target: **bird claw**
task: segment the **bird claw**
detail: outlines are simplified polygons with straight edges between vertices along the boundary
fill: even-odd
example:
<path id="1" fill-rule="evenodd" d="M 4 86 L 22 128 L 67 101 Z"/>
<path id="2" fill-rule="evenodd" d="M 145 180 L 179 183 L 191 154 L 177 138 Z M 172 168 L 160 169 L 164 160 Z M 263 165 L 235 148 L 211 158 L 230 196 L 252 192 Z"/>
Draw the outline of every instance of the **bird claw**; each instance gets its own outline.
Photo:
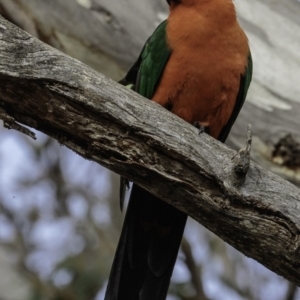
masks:
<path id="1" fill-rule="evenodd" d="M 193 123 L 193 126 L 197 128 L 198 130 L 198 135 L 202 135 L 200 134 L 205 133 L 209 134 L 210 132 L 209 126 L 206 126 L 197 121 Z"/>

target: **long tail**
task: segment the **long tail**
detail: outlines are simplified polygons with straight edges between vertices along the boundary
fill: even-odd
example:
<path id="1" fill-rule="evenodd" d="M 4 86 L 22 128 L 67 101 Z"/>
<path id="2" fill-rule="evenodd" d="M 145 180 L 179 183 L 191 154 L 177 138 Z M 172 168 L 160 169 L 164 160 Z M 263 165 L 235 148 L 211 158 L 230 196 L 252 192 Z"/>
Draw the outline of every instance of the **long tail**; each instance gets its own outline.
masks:
<path id="1" fill-rule="evenodd" d="M 105 300 L 165 300 L 174 266 L 185 226 L 187 216 L 183 213 L 134 184 L 132 190 L 124 224 L 112 268 L 105 297 Z"/>

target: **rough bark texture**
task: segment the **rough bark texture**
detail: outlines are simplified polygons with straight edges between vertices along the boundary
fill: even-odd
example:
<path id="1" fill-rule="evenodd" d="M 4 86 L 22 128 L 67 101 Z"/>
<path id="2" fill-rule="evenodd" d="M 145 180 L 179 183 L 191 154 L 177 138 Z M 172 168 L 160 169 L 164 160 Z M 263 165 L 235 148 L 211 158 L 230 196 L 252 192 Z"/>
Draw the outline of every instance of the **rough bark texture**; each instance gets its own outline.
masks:
<path id="1" fill-rule="evenodd" d="M 255 164 L 251 165 L 243 185 L 237 186 L 234 171 L 236 152 L 205 134 L 198 136 L 198 130 L 161 107 L 128 90 L 76 60 L 67 56 L 37 40 L 0 17 L 0 94 L 1 116 L 13 123 L 11 116 L 16 121 L 46 133 L 84 157 L 93 160 L 114 171 L 127 177 L 188 214 L 246 255 L 255 259 L 273 271 L 300 285 L 300 194 L 298 188 Z"/>
<path id="2" fill-rule="evenodd" d="M 248 123 L 252 123 L 253 139 L 251 158 L 261 165 L 300 186 L 300 163 L 298 159 L 300 144 L 299 126 L 300 104 L 299 100 L 300 88 L 298 81 L 300 70 L 300 46 L 299 25 L 300 4 L 296 1 L 288 0 L 283 2 L 272 0 L 244 0 L 235 2 L 240 22 L 248 35 L 254 62 L 254 77 L 246 103 L 227 141 L 230 146 L 236 149 L 241 148 L 244 143 L 244 130 Z M 0 0 L 0 13 L 30 33 L 49 44 L 80 60 L 114 79 L 120 79 L 125 70 L 133 63 L 147 38 L 153 31 L 157 24 L 167 17 L 167 3 L 163 0 L 153 0 L 149 1 L 131 0 L 114 1 L 110 0 Z M 291 134 L 292 140 L 288 139 Z"/>

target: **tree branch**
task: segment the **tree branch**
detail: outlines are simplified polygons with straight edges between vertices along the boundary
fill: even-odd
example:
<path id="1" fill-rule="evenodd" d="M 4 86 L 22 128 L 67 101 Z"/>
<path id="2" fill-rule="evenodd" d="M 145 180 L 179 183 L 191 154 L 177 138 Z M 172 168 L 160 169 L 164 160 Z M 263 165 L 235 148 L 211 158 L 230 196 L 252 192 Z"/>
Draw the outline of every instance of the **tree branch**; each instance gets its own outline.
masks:
<path id="1" fill-rule="evenodd" d="M 289 283 L 287 294 L 285 299 L 288 300 L 296 300 L 297 292 L 298 289 L 296 285 L 292 283 Z"/>
<path id="2" fill-rule="evenodd" d="M 187 266 L 191 276 L 191 281 L 195 289 L 196 293 L 195 298 L 194 296 L 193 300 L 210 300 L 206 295 L 203 288 L 201 272 L 201 267 L 196 264 L 192 251 L 192 247 L 188 241 L 184 236 L 181 243 L 181 249 L 185 256 L 185 260 L 186 266 Z"/>
<path id="3" fill-rule="evenodd" d="M 198 130 L 156 104 L 119 85 L 81 63 L 44 44 L 0 17 L 0 105 L 3 111 L 17 122 L 30 126 L 49 135 L 84 157 L 95 161 L 135 182 L 194 218 L 240 251 L 260 262 L 273 271 L 300 285 L 300 193 L 296 187 L 277 176 L 252 163 L 243 184 L 236 187 L 232 170 L 234 163 L 232 158 L 237 153 L 205 134 L 198 136 Z"/>
<path id="4" fill-rule="evenodd" d="M 298 117 L 300 113 L 300 103 L 295 101 L 300 93 L 300 87 L 296 81 L 300 72 L 299 55 L 300 42 L 298 38 L 300 5 L 294 1 L 274 6 L 272 0 L 253 0 L 249 1 L 235 1 L 236 8 L 240 23 L 248 36 L 255 65 L 255 72 L 245 105 L 232 129 L 226 143 L 235 149 L 244 147 L 244 128 L 250 123 L 252 124 L 253 140 L 251 154 L 251 158 L 262 166 L 294 183 L 300 187 L 300 165 L 298 159 L 294 160 L 295 156 L 294 149 L 295 144 L 299 147 L 300 142 Z M 82 1 L 66 0 L 53 0 L 49 1 L 39 0 L 0 0 L 0 13 L 8 19 L 34 36 L 73 57 L 91 66 L 96 70 L 107 75 L 111 78 L 120 79 L 124 74 L 124 70 L 134 63 L 145 41 L 161 21 L 165 19 L 168 13 L 168 7 L 166 1 L 158 0 L 144 1 L 140 6 L 140 0 L 122 0 L 122 6 L 118 1 L 102 0 L 86 0 Z M 282 153 L 283 157 L 274 155 L 274 149 L 290 135 L 296 143 L 285 145 L 288 152 Z M 272 60 L 272 64 L 266 59 L 265 52 Z M 279 22 L 283 26 L 277 27 L 271 25 Z M 292 166 L 284 162 L 292 161 Z"/>
<path id="5" fill-rule="evenodd" d="M 18 131 L 26 135 L 27 135 L 35 140 L 36 138 L 35 133 L 31 131 L 27 128 L 15 122 L 14 118 L 10 116 L 8 116 L 6 112 L 0 107 L 0 118 L 3 122 L 3 124 L 4 128 L 17 130 Z"/>

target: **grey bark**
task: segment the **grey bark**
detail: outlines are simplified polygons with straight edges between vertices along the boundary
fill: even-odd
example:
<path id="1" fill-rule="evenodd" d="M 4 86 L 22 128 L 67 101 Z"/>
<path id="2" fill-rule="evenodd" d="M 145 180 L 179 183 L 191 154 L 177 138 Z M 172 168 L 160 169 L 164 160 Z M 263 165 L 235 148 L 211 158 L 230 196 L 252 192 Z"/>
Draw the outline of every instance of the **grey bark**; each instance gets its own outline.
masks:
<path id="1" fill-rule="evenodd" d="M 252 159 L 261 165 L 300 186 L 300 144 L 299 125 L 300 105 L 299 99 L 300 87 L 298 80 L 300 69 L 300 44 L 299 25 L 300 4 L 296 1 L 288 0 L 284 2 L 272 0 L 244 0 L 235 2 L 240 22 L 248 35 L 254 62 L 254 75 L 253 80 L 246 103 L 228 139 L 228 144 L 236 150 L 244 145 L 244 130 L 248 123 L 252 124 L 253 132 Z M 0 0 L 0 13 L 30 33 L 47 43 L 82 61 L 90 66 L 114 79 L 120 79 L 137 57 L 145 41 L 153 31 L 157 24 L 167 17 L 168 10 L 165 0 L 153 0 L 149 1 L 131 0 L 114 1 L 110 0 Z"/>
<path id="2" fill-rule="evenodd" d="M 252 162 L 243 185 L 236 185 L 234 170 L 236 152 L 205 134 L 198 136 L 198 130 L 156 104 L 117 84 L 112 80 L 81 63 L 44 44 L 0 17 L 0 94 L 1 116 L 5 116 L 8 123 L 18 122 L 44 132 L 84 157 L 95 161 L 135 182 L 189 215 L 246 255 L 255 259 L 270 269 L 300 286 L 300 194 L 298 188 Z"/>

